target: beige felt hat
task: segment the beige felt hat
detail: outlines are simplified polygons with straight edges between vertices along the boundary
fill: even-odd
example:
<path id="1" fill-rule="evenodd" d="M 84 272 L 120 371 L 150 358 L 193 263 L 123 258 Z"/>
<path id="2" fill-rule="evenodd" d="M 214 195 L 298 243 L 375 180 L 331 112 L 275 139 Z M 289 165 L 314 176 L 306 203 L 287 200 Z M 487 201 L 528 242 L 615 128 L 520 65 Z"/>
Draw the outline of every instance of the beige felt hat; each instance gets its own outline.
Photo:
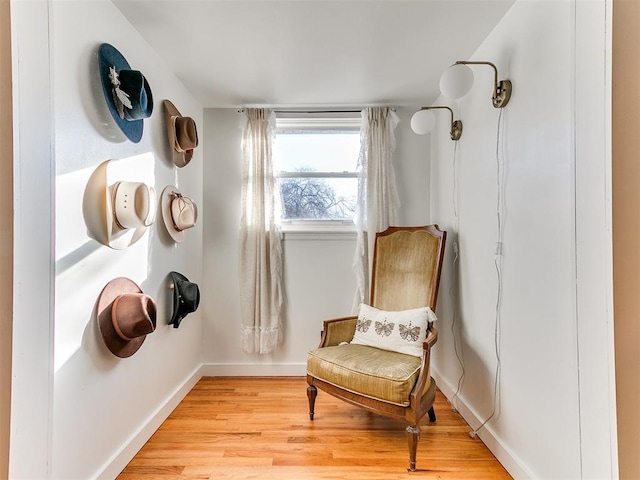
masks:
<path id="1" fill-rule="evenodd" d="M 165 123 L 167 130 L 169 145 L 172 155 L 172 161 L 176 166 L 181 168 L 187 165 L 190 161 L 193 155 L 193 151 L 198 145 L 198 137 L 196 123 L 191 117 L 183 117 L 170 100 L 164 100 L 163 104 L 164 108 Z"/>
<path id="2" fill-rule="evenodd" d="M 120 181 L 108 186 L 107 171 L 110 161 L 108 160 L 99 165 L 92 174 L 86 186 L 83 201 L 83 213 L 89 236 L 101 243 L 115 249 L 122 249 L 126 248 L 140 239 L 155 220 L 157 203 L 155 189 L 143 182 Z"/>
<path id="3" fill-rule="evenodd" d="M 119 277 L 109 281 L 100 294 L 97 301 L 97 321 L 99 330 L 106 346 L 113 354 L 121 358 L 127 358 L 134 354 L 141 346 L 147 335 L 155 331 L 156 323 L 157 306 L 152 297 L 143 293 L 139 286 L 129 278 Z"/>
<path id="4" fill-rule="evenodd" d="M 185 230 L 196 226 L 198 214 L 197 206 L 192 199 L 183 195 L 176 186 L 170 185 L 165 187 L 161 195 L 161 208 L 163 220 L 166 228 L 169 234 L 176 243 L 183 243 L 185 236 Z"/>

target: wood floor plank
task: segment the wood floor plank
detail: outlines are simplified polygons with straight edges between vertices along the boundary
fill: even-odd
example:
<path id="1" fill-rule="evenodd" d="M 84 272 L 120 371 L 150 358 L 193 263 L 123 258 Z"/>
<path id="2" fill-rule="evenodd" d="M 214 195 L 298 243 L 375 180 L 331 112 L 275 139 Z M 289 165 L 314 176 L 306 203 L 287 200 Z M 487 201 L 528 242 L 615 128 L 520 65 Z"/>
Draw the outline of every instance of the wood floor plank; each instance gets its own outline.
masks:
<path id="1" fill-rule="evenodd" d="M 443 395 L 438 391 L 435 406 L 437 420 L 434 424 L 423 420 L 417 460 L 418 472 L 407 472 L 408 456 L 407 443 L 403 424 L 362 410 L 320 392 L 317 399 L 315 421 L 309 420 L 305 378 L 299 377 L 204 377 L 191 391 L 119 476 L 118 480 L 203 480 L 207 479 L 358 480 L 434 479 L 449 480 L 511 479 L 509 475 L 477 437 L 473 439 L 468 436 L 470 429 L 459 415 L 451 409 Z"/>

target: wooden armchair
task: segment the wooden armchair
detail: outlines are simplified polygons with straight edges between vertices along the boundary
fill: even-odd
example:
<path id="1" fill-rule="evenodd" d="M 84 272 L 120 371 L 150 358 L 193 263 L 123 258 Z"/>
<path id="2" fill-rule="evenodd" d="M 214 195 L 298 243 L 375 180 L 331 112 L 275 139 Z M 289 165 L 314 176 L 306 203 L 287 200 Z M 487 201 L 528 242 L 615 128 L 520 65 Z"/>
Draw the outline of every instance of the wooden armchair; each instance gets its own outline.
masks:
<path id="1" fill-rule="evenodd" d="M 427 412 L 431 422 L 435 421 L 434 403 L 437 386 L 429 371 L 430 351 L 437 339 L 437 331 L 429 321 L 424 342 L 416 347 L 419 356 L 406 354 L 366 345 L 351 343 L 358 325 L 358 331 L 364 330 L 363 321 L 353 316 L 325 321 L 320 347 L 307 353 L 307 390 L 310 420 L 314 420 L 314 406 L 318 388 L 336 397 L 367 410 L 405 423 L 409 450 L 409 471 L 415 471 L 417 448 L 420 433 L 419 422 Z M 372 272 L 370 305 L 391 314 L 427 306 L 435 312 L 446 234 L 435 225 L 422 227 L 392 227 L 376 235 Z M 400 333 L 405 339 L 410 331 L 404 326 Z M 376 322 L 376 327 L 382 329 L 382 322 Z"/>

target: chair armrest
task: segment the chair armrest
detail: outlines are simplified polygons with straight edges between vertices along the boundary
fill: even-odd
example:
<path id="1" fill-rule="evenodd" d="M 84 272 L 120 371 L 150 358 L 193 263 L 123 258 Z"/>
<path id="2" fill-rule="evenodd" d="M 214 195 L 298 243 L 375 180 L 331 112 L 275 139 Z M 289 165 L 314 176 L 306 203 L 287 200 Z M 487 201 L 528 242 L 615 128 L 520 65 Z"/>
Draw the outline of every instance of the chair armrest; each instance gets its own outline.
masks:
<path id="1" fill-rule="evenodd" d="M 355 332 L 357 320 L 357 316 L 350 316 L 329 320 L 325 320 L 320 344 L 319 348 L 337 345 L 343 342 L 350 342 L 353 338 Z"/>
<path id="2" fill-rule="evenodd" d="M 437 341 L 438 333 L 435 327 L 431 326 L 428 331 L 427 336 L 423 344 L 423 353 L 420 373 L 413 390 L 410 395 L 410 403 L 413 405 L 420 405 L 420 400 L 425 390 L 425 386 L 430 376 L 430 350 Z"/>
<path id="3" fill-rule="evenodd" d="M 426 351 L 430 350 L 437 341 L 438 333 L 436 328 L 431 325 L 429 328 L 427 336 L 424 343 L 423 344 L 423 359 L 426 352 Z"/>

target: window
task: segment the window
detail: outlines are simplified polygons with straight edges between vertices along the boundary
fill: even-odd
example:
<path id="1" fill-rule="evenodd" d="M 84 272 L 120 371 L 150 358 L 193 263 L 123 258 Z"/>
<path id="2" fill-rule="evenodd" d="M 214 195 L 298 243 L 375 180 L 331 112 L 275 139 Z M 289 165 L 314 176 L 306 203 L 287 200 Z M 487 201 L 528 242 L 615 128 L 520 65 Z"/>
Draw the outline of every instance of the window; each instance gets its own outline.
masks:
<path id="1" fill-rule="evenodd" d="M 281 219 L 284 225 L 321 225 L 352 224 L 356 206 L 358 182 L 356 170 L 360 146 L 360 116 L 355 118 L 277 118 L 277 125 L 275 149 L 275 163 L 282 203 Z"/>

